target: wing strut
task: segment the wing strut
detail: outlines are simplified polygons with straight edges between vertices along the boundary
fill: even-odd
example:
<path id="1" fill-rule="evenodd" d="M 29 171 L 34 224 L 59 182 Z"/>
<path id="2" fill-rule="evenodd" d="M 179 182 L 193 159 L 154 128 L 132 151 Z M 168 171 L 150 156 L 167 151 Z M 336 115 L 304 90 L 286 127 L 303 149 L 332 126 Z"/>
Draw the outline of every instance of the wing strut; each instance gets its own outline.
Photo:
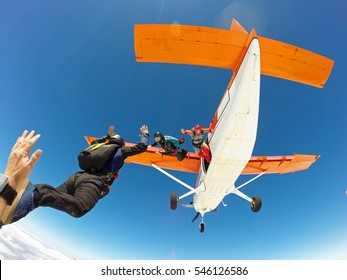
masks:
<path id="1" fill-rule="evenodd" d="M 170 174 L 164 170 L 153 163 L 152 162 L 152 166 L 159 171 L 168 177 L 185 187 L 189 189 L 191 192 L 188 193 L 190 194 L 195 193 L 196 190 L 192 187 L 180 180 L 174 176 Z"/>
<path id="2" fill-rule="evenodd" d="M 243 187 L 257 179 L 266 173 L 266 171 L 263 171 L 262 173 L 249 180 L 243 184 L 236 188 L 234 187 L 236 186 L 232 186 L 229 190 L 227 194 L 228 195 L 232 193 L 237 195 L 242 198 L 250 202 L 252 202 L 253 199 L 244 194 L 243 192 L 239 191 L 239 189 Z M 224 201 L 223 204 L 224 206 Z"/>
<path id="3" fill-rule="evenodd" d="M 257 179 L 266 173 L 266 171 L 265 171 L 261 173 L 248 181 L 241 185 L 236 188 L 236 190 L 238 190 L 243 187 L 255 180 Z"/>

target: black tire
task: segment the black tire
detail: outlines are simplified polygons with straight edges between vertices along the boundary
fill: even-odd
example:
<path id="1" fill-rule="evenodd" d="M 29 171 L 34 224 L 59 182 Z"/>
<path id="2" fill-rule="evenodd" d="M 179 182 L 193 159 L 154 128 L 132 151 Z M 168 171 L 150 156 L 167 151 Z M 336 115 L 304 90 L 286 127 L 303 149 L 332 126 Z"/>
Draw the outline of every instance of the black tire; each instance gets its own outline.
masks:
<path id="1" fill-rule="evenodd" d="M 262 206 L 262 201 L 260 197 L 258 196 L 254 196 L 252 199 L 251 206 L 251 210 L 254 212 L 259 212 Z"/>
<path id="2" fill-rule="evenodd" d="M 199 229 L 201 233 L 203 233 L 205 229 L 205 226 L 203 222 L 202 221 L 199 225 Z"/>
<path id="3" fill-rule="evenodd" d="M 175 210 L 177 209 L 178 201 L 178 197 L 177 193 L 174 192 L 170 194 L 170 206 L 171 210 Z"/>

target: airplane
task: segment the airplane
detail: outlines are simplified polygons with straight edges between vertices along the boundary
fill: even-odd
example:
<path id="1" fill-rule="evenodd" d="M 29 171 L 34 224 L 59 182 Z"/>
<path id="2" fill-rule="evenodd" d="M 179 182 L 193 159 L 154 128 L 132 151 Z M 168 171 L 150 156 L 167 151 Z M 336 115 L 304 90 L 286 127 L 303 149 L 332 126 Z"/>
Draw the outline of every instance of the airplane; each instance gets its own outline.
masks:
<path id="1" fill-rule="evenodd" d="M 260 80 L 262 74 L 285 79 L 321 88 L 326 84 L 335 61 L 301 48 L 274 40 L 259 36 L 254 29 L 249 33 L 233 18 L 230 30 L 198 26 L 192 26 L 176 24 L 139 24 L 134 26 L 134 45 L 137 62 L 153 62 L 187 64 L 231 69 L 233 74 L 210 124 L 206 142 L 209 147 L 212 159 L 208 165 L 204 159 L 190 152 L 183 161 L 178 161 L 174 155 L 163 155 L 157 154 L 158 148 L 149 147 L 145 153 L 128 158 L 126 162 L 151 166 L 188 189 L 186 193 L 179 196 L 173 191 L 170 196 L 170 206 L 172 210 L 176 209 L 179 201 L 188 196 L 193 195 L 193 202 L 182 206 L 194 208 L 201 219 L 199 226 L 200 233 L 205 231 L 204 217 L 206 213 L 213 211 L 221 204 L 226 206 L 223 200 L 227 195 L 234 194 L 249 202 L 252 211 L 257 212 L 262 208 L 262 201 L 259 195 L 250 197 L 239 190 L 265 174 L 284 174 L 307 169 L 318 159 L 318 155 L 295 154 L 291 156 L 252 156 L 253 149 L 256 141 L 259 110 Z M 164 169 L 196 173 L 197 177 L 195 187 L 190 186 L 168 172 Z M 242 174 L 252 174 L 256 176 L 240 186 L 235 186 L 236 179 Z M 94 139 L 86 137 L 88 142 Z M 129 142 L 125 145 L 134 145 Z"/>

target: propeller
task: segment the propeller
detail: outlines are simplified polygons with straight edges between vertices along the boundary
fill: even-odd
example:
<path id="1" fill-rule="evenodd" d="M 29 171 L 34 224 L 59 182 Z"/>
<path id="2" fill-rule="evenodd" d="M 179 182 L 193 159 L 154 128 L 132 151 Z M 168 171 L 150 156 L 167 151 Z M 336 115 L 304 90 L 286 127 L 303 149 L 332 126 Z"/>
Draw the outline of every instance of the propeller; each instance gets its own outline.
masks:
<path id="1" fill-rule="evenodd" d="M 192 218 L 192 222 L 193 224 L 200 215 L 200 212 L 197 212 L 197 213 L 193 219 Z"/>

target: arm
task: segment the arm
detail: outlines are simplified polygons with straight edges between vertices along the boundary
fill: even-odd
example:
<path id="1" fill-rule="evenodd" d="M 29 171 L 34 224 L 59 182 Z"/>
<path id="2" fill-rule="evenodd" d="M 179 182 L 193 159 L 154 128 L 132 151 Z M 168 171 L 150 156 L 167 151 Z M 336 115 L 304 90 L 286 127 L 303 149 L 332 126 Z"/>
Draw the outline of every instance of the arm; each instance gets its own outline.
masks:
<path id="1" fill-rule="evenodd" d="M 181 131 L 182 134 L 189 134 L 187 135 L 192 136 L 193 135 L 193 131 L 191 130 L 187 130 L 182 128 Z"/>
<path id="2" fill-rule="evenodd" d="M 155 142 L 152 144 L 148 146 L 151 147 L 156 147 L 157 145 L 157 143 Z"/>
<path id="3" fill-rule="evenodd" d="M 148 128 L 147 126 L 143 125 L 140 129 L 141 132 L 140 137 L 140 142 L 134 146 L 130 147 L 123 147 L 122 150 L 123 157 L 124 159 L 128 157 L 129 156 L 131 156 L 145 152 L 147 149 L 149 137 Z"/>
<path id="4" fill-rule="evenodd" d="M 159 151 L 158 153 L 165 155 L 167 155 L 175 153 L 175 152 L 177 148 L 171 141 L 166 141 L 165 147 L 165 151 Z"/>
<path id="5" fill-rule="evenodd" d="M 193 132 L 191 130 L 187 130 L 182 128 L 181 131 L 182 134 L 188 134 Z"/>
<path id="6" fill-rule="evenodd" d="M 114 132 L 114 127 L 115 126 L 111 125 L 108 130 L 108 132 L 107 136 L 104 136 L 101 138 L 95 140 L 90 144 L 92 145 L 97 143 L 101 143 L 106 142 L 106 141 L 111 139 L 111 135 L 112 137 L 115 133 Z"/>
<path id="7" fill-rule="evenodd" d="M 173 153 L 172 151 L 160 151 L 156 153 L 164 155 L 174 154 Z"/>
<path id="8" fill-rule="evenodd" d="M 182 134 L 193 134 L 193 130 L 187 130 L 182 128 L 181 131 Z M 211 131 L 210 130 L 210 128 L 202 128 L 202 131 L 207 132 Z"/>
<path id="9" fill-rule="evenodd" d="M 99 143 L 107 142 L 105 141 L 109 140 L 108 136 L 108 135 L 101 138 L 99 138 L 91 142 L 91 145 Z"/>

